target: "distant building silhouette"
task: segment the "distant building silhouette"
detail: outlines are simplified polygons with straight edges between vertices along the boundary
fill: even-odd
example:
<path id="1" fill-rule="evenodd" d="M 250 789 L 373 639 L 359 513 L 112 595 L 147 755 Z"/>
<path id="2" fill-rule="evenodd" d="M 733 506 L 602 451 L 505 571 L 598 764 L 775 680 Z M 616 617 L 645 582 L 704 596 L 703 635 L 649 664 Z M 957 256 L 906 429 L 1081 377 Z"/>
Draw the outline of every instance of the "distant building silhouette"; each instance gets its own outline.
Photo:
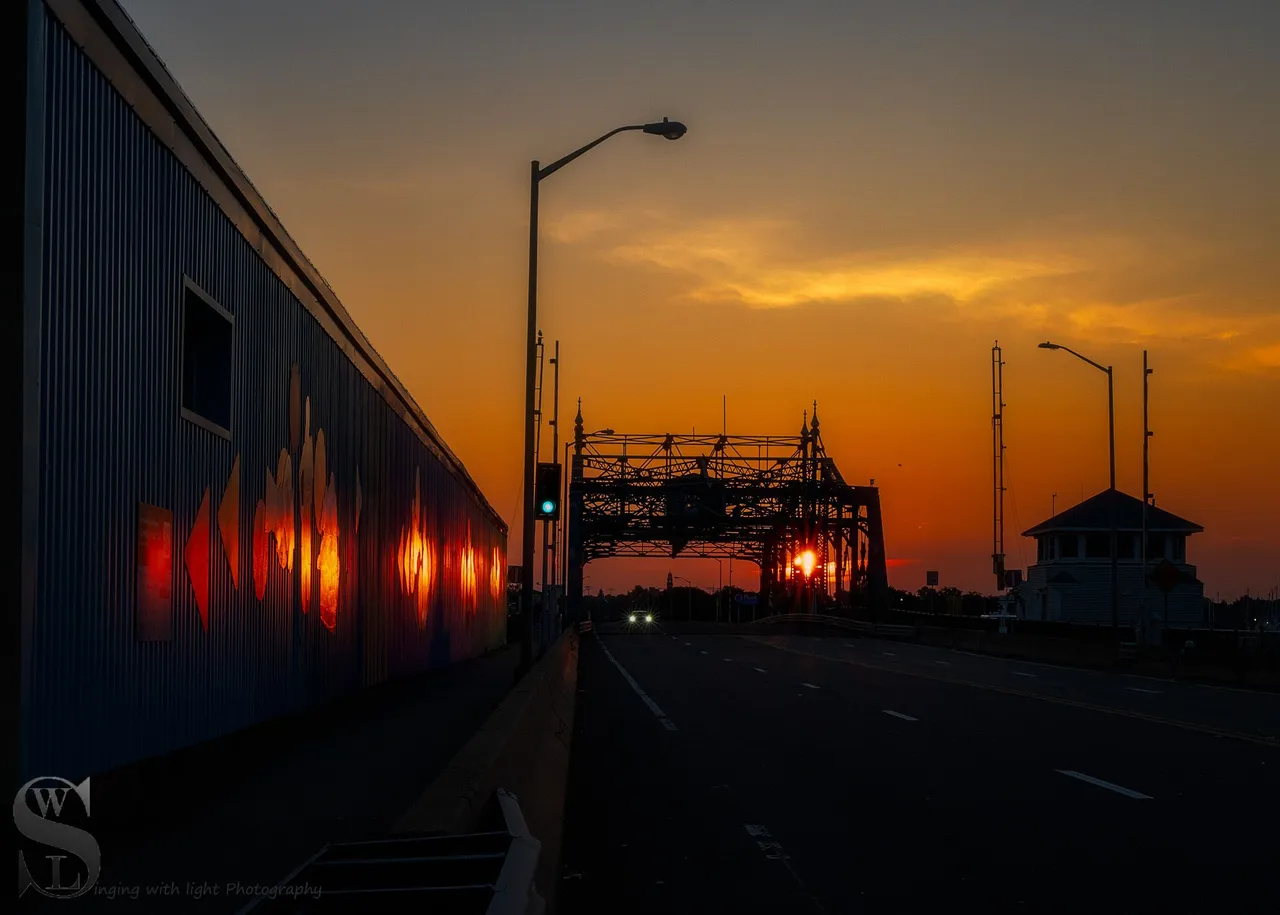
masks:
<path id="1" fill-rule="evenodd" d="M 1164 593 L 1151 581 L 1144 589 L 1141 562 L 1142 501 L 1121 491 L 1106 490 L 1026 530 L 1022 535 L 1037 539 L 1037 561 L 1028 570 L 1027 578 L 1020 590 L 1027 618 L 1108 625 L 1111 620 L 1110 574 L 1110 511 L 1114 503 L 1118 528 L 1119 624 L 1136 625 L 1145 599 L 1153 622 L 1164 612 Z M 1153 506 L 1148 506 L 1147 523 L 1148 538 L 1147 559 L 1149 574 L 1165 559 L 1176 567 L 1181 577 L 1168 596 L 1170 623 L 1174 626 L 1197 626 L 1204 621 L 1203 583 L 1197 579 L 1196 568 L 1187 562 L 1186 537 L 1204 531 L 1200 525 Z"/>

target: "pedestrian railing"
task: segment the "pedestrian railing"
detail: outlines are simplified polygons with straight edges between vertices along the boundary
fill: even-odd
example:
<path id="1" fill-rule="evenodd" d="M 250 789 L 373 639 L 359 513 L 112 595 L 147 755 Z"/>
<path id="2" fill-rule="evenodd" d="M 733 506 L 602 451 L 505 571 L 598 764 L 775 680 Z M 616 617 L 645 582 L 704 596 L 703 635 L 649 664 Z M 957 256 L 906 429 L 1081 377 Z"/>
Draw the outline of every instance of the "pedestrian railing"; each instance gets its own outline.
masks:
<path id="1" fill-rule="evenodd" d="M 534 887 L 534 877 L 542 844 L 530 836 L 515 796 L 499 789 L 497 799 L 506 829 L 460 835 L 401 835 L 394 838 L 327 844 L 274 887 L 267 887 L 238 915 L 281 915 L 285 913 L 348 913 L 368 915 L 417 911 L 443 915 L 544 915 L 546 905 Z"/>

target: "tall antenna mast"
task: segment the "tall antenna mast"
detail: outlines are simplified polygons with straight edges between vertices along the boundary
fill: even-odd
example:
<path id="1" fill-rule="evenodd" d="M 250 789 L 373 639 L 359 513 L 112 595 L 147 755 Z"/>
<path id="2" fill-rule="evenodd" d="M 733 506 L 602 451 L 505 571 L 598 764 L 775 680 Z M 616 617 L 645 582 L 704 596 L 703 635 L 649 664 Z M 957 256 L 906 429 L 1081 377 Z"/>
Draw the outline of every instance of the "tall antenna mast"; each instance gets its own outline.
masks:
<path id="1" fill-rule="evenodd" d="M 1004 474 L 1003 412 L 1002 371 L 1002 351 L 997 341 L 992 350 L 992 374 L 993 408 L 992 419 L 993 451 L 993 572 L 997 581 L 996 591 L 1003 591 L 1005 586 L 1004 508 L 1003 503 L 1005 489 Z"/>

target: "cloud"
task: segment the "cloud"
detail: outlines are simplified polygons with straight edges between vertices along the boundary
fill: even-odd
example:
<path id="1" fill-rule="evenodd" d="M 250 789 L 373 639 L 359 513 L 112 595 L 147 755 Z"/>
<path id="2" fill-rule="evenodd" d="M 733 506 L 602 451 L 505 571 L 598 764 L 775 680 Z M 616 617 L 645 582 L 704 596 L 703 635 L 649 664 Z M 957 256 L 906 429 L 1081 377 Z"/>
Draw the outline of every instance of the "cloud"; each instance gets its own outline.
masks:
<path id="1" fill-rule="evenodd" d="M 597 237 L 603 233 L 620 227 L 621 223 L 616 215 L 600 211 L 577 211 L 548 222 L 540 230 L 549 240 L 565 244 L 580 243 Z"/>
<path id="2" fill-rule="evenodd" d="M 1033 255 L 1011 252 L 984 252 L 960 248 L 930 252 L 903 250 L 866 251 L 808 260 L 797 253 L 804 234 L 798 225 L 774 219 L 709 222 L 670 230 L 642 233 L 639 238 L 615 245 L 606 254 L 616 261 L 690 273 L 697 279 L 689 295 L 697 300 L 737 302 L 752 308 L 784 308 L 811 303 L 940 296 L 962 304 L 998 286 L 1025 279 L 1057 275 L 1075 268 L 1074 262 L 1060 255 Z"/>
<path id="3" fill-rule="evenodd" d="M 625 221 L 611 214 L 585 210 L 562 218 L 551 230 L 557 241 L 585 244 L 613 263 L 685 274 L 688 299 L 705 302 L 734 303 L 753 309 L 789 308 L 821 303 L 912 302 L 943 310 L 941 316 L 1009 322 L 1030 330 L 1110 342 L 1192 342 L 1222 349 L 1219 365 L 1236 370 L 1270 370 L 1280 364 L 1280 322 L 1268 297 L 1267 265 L 1233 248 L 1175 238 L 1072 233 L 1023 238 L 1019 242 L 968 240 L 948 246 L 904 246 L 815 253 L 827 243 L 800 222 L 769 218 L 725 218 L 683 222 L 665 214 L 645 213 Z"/>

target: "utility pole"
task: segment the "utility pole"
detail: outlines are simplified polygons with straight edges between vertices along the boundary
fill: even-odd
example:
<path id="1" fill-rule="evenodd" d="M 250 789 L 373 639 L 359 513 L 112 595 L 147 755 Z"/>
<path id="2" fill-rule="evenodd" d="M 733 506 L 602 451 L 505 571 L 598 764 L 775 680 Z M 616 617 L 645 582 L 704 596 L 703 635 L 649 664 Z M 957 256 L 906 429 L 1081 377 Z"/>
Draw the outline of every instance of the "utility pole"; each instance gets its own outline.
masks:
<path id="1" fill-rule="evenodd" d="M 535 469 L 541 453 L 542 399 L 545 373 L 544 369 L 545 349 L 542 331 L 538 330 L 535 349 L 536 355 L 536 385 L 535 392 L 533 458 Z M 535 609 L 531 582 L 529 605 L 526 612 L 530 614 L 527 624 L 530 628 L 530 664 L 535 650 L 533 642 L 537 637 L 537 626 L 544 616 L 547 567 L 544 549 L 541 580 L 542 592 Z M 532 512 L 533 492 L 531 489 L 526 498 L 526 510 Z M 532 522 L 526 526 L 536 539 L 536 529 Z M 532 559 L 532 545 L 525 551 Z M 543 528 L 544 544 L 546 527 L 544 521 Z M 530 565 L 529 570 L 531 575 L 532 569 Z"/>
<path id="2" fill-rule="evenodd" d="M 997 340 L 992 352 L 993 411 L 992 417 L 993 453 L 993 570 L 997 583 L 996 588 L 997 592 L 1005 590 L 1004 506 L 1003 499 L 1005 490 L 1003 453 L 1005 448 L 1003 440 L 1003 409 L 1004 405 L 1002 391 L 1002 352 Z"/>
<path id="3" fill-rule="evenodd" d="M 1153 434 L 1149 427 L 1149 377 L 1154 371 L 1148 367 L 1148 351 L 1143 350 L 1143 417 L 1144 429 L 1142 483 L 1143 496 L 1141 542 L 1142 604 L 1144 630 L 1149 623 L 1149 611 L 1148 590 L 1149 580 L 1147 554 L 1148 529 L 1148 506 L 1152 498 L 1149 482 L 1149 441 Z M 1166 614 L 1165 627 L 1169 623 Z"/>
<path id="4" fill-rule="evenodd" d="M 543 575 L 544 581 L 544 592 L 548 591 L 547 581 L 549 581 L 552 598 L 555 599 L 556 569 L 556 559 L 558 520 L 546 519 L 544 523 Z M 550 362 L 554 368 L 553 401 L 553 416 L 550 422 L 553 436 L 552 447 L 552 461 L 559 464 L 558 431 L 558 400 L 560 363 L 559 356 L 559 340 L 554 343 L 554 355 Z M 564 517 L 564 502 L 561 500 L 559 516 Z M 549 580 L 547 570 L 548 561 L 550 561 L 551 570 Z M 552 610 L 559 610 L 554 604 Z"/>

